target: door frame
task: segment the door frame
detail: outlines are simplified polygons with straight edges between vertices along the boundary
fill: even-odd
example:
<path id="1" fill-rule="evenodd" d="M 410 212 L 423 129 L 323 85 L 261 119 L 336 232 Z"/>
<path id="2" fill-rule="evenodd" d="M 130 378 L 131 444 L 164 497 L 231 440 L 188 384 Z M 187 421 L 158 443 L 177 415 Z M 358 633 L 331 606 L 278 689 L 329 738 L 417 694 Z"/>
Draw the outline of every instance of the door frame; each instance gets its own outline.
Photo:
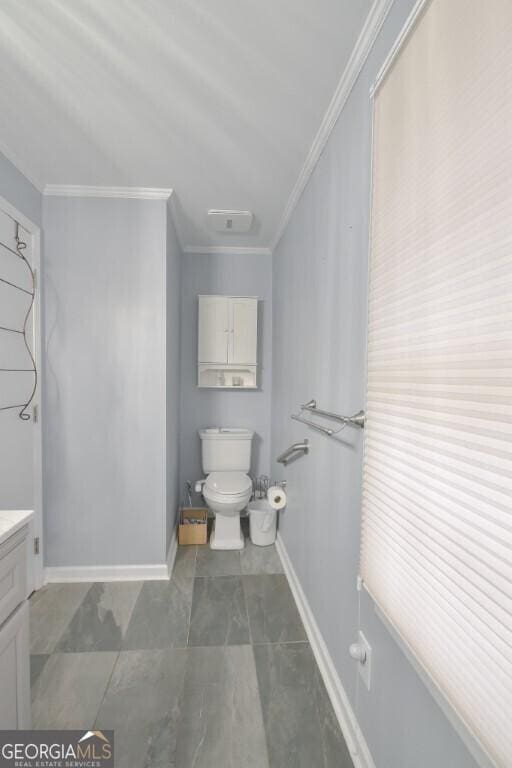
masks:
<path id="1" fill-rule="evenodd" d="M 43 421 L 42 396 L 43 391 L 42 362 L 42 352 L 43 348 L 41 314 L 41 228 L 22 213 L 4 197 L 0 196 L 0 210 L 20 224 L 31 236 L 32 244 L 31 255 L 32 267 L 36 275 L 34 303 L 32 310 L 33 324 L 33 352 L 38 374 L 38 385 L 32 407 L 33 447 L 33 480 L 34 498 L 33 519 L 29 528 L 29 536 L 27 554 L 27 571 L 28 575 L 32 574 L 32 582 L 36 590 L 42 587 L 44 579 L 43 558 L 44 545 L 43 528 L 43 492 L 42 469 L 42 425 Z M 34 554 L 34 539 L 39 538 L 39 555 Z M 37 409 L 37 418 L 34 420 L 34 405 Z"/>

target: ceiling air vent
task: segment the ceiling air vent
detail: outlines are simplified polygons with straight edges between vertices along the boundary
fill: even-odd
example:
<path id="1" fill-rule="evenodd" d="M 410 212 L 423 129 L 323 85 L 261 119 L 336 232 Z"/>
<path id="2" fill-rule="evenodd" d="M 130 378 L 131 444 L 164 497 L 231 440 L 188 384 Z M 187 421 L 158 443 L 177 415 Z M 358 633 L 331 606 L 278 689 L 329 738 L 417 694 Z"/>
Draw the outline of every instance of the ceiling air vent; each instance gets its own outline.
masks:
<path id="1" fill-rule="evenodd" d="M 251 228 L 253 218 L 253 214 L 249 211 L 231 210 L 218 210 L 212 209 L 208 211 L 208 218 L 214 231 L 224 233 L 228 232 L 239 233 L 247 233 Z"/>

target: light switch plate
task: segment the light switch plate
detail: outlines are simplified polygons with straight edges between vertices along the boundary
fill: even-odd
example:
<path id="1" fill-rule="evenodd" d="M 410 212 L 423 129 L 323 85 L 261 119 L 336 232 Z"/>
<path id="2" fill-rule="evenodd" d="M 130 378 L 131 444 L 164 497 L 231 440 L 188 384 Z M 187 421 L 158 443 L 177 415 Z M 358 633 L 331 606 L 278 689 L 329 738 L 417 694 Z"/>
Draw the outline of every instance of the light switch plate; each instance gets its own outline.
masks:
<path id="1" fill-rule="evenodd" d="M 362 632 L 360 630 L 358 634 L 359 638 L 359 643 L 362 648 L 364 648 L 366 655 L 365 664 L 359 663 L 359 672 L 367 689 L 370 690 L 371 682 L 372 649 L 369 643 Z"/>

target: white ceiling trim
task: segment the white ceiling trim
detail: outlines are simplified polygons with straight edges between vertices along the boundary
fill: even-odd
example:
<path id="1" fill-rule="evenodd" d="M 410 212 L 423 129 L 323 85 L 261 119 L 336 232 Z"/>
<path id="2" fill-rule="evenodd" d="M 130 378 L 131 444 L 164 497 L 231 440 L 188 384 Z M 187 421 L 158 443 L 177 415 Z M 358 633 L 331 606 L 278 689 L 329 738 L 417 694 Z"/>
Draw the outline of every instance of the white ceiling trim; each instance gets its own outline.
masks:
<path id="1" fill-rule="evenodd" d="M 46 196 L 77 197 L 112 198 L 146 199 L 155 200 L 167 200 L 171 197 L 173 190 L 169 188 L 124 187 L 112 186 L 61 185 L 46 184 L 42 193 Z"/>
<path id="2" fill-rule="evenodd" d="M 395 0 L 375 0 L 368 14 L 367 18 L 359 36 L 317 133 L 286 205 L 274 239 L 271 245 L 271 251 L 275 250 L 312 173 L 319 160 L 334 127 L 345 105 L 353 87 L 374 44 L 377 36 Z"/>
<path id="3" fill-rule="evenodd" d="M 185 246 L 183 249 L 184 254 L 195 255 L 213 255 L 217 254 L 222 255 L 228 255 L 243 256 L 247 255 L 262 256 L 271 256 L 272 252 L 270 248 L 265 247 L 261 247 L 213 246 Z"/>

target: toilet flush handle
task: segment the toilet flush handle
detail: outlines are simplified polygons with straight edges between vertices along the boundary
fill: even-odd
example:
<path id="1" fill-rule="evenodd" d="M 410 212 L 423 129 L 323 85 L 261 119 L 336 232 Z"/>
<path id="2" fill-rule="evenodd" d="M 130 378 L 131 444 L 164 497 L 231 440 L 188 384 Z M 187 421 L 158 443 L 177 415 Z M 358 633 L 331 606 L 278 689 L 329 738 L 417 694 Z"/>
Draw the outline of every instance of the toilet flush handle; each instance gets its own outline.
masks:
<path id="1" fill-rule="evenodd" d="M 198 493 L 202 493 L 203 487 L 206 481 L 205 479 L 197 481 L 196 480 L 195 487 L 195 492 Z"/>

